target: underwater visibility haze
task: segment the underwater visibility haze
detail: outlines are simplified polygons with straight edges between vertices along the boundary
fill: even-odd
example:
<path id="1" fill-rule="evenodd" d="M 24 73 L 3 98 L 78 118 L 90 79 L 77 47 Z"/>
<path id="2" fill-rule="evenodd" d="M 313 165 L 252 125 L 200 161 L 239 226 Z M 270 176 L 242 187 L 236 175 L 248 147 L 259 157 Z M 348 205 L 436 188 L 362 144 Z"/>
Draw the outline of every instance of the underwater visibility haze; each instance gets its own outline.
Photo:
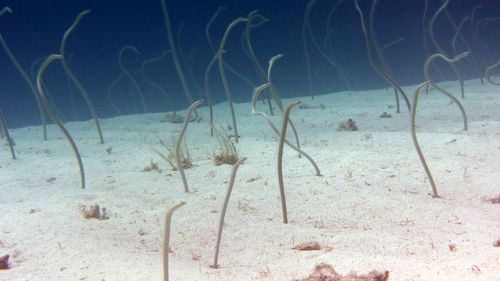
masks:
<path id="1" fill-rule="evenodd" d="M 500 270 L 500 0 L 27 0 L 0 1 L 0 280 L 135 280 L 264 280 L 289 281 L 418 280 L 499 280 Z"/>
<path id="2" fill-rule="evenodd" d="M 277 54 L 285 55 L 276 66 L 274 80 L 284 97 L 302 96 L 310 94 L 307 68 L 311 68 L 312 92 L 317 95 L 338 91 L 381 88 L 389 85 L 369 65 L 358 14 L 352 1 L 205 1 L 187 0 L 168 3 L 172 31 L 180 63 L 193 97 L 204 97 L 204 73 L 214 53 L 207 38 L 206 27 L 219 8 L 223 8 L 211 22 L 209 29 L 213 47 L 218 48 L 226 27 L 236 18 L 245 17 L 255 9 L 267 21 L 251 29 L 251 44 L 259 64 L 265 69 L 270 58 Z M 100 118 L 142 112 L 141 103 L 128 79 L 122 77 L 111 89 L 111 99 L 116 106 L 111 105 L 107 89 L 121 73 L 118 58 L 121 49 L 127 45 L 135 47 L 135 51 L 128 50 L 123 53 L 123 65 L 137 80 L 149 112 L 158 112 L 170 110 L 161 94 L 141 77 L 141 64 L 150 59 L 158 58 L 170 48 L 160 1 L 2 1 L 2 7 L 11 7 L 12 13 L 6 12 L 1 17 L 0 32 L 17 60 L 32 79 L 45 57 L 59 51 L 63 35 L 82 11 L 91 10 L 81 20 L 71 34 L 66 43 L 66 59 L 75 75 L 87 91 Z M 414 85 L 424 80 L 422 67 L 426 58 L 437 51 L 426 29 L 443 2 L 439 0 L 420 0 L 402 1 L 380 0 L 375 10 L 374 25 L 380 47 L 387 45 L 383 52 L 394 75 L 401 85 Z M 471 51 L 481 63 L 481 71 L 489 64 L 495 63 L 499 53 L 498 43 L 500 36 L 497 19 L 500 7 L 495 1 L 470 1 L 452 0 L 436 19 L 433 28 L 436 39 L 450 57 L 456 52 Z M 0 103 L 10 127 L 40 124 L 35 101 L 28 86 L 2 50 Z M 248 82 L 256 86 L 263 82 L 241 41 L 246 24 L 239 24 L 230 35 L 226 43 L 224 61 L 248 81 L 228 71 L 228 80 L 236 101 L 249 101 L 253 87 Z M 83 99 L 60 66 L 56 64 L 47 70 L 45 85 L 53 103 L 65 121 L 89 119 L 90 115 Z M 147 76 L 160 85 L 170 97 L 175 108 L 186 108 L 189 104 L 183 92 L 171 55 L 167 54 L 161 59 L 146 66 L 144 70 Z M 216 66 L 210 78 L 215 102 L 226 100 Z M 368 26 L 372 1 L 359 1 Z M 438 78 L 442 80 L 454 79 L 454 73 L 443 66 Z M 465 78 L 478 77 L 470 62 L 463 67 Z M 456 47 L 452 48 L 456 28 L 465 18 Z M 303 29 L 307 5 L 311 6 L 308 18 L 309 28 Z M 305 64 L 304 40 L 308 51 L 310 67 Z M 319 45 L 320 50 L 315 46 L 313 40 Z"/>

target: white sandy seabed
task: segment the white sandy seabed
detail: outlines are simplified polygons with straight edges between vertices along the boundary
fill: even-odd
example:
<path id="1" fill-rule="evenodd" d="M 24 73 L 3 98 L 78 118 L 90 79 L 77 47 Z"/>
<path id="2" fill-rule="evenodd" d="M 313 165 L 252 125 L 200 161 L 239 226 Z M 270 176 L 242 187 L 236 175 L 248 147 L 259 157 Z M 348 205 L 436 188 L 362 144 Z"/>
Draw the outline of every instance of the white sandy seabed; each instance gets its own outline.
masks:
<path id="1" fill-rule="evenodd" d="M 500 88 L 466 80 L 466 99 L 462 100 L 469 119 L 469 131 L 464 131 L 460 110 L 446 97 L 436 92 L 421 95 L 417 117 L 417 135 L 442 198 L 432 198 L 430 185 L 411 140 L 408 110 L 401 100 L 402 113 L 395 113 L 393 92 L 388 90 L 335 93 L 301 100 L 313 109 L 293 109 L 291 116 L 299 133 L 303 149 L 315 159 L 324 176 L 315 176 L 312 166 L 289 147 L 285 147 L 284 174 L 289 224 L 282 223 L 276 163 L 277 138 L 261 117 L 250 115 L 250 103 L 235 104 L 241 140 L 237 147 L 240 155 L 249 158 L 239 169 L 226 217 L 219 259 L 220 268 L 212 269 L 218 222 L 231 169 L 229 165 L 215 166 L 211 157 L 218 148 L 217 140 L 209 137 L 207 106 L 198 110 L 203 121 L 189 124 L 187 140 L 194 167 L 185 171 L 192 193 L 184 193 L 180 175 L 153 151 L 164 151 L 158 139 L 168 142 L 180 131 L 181 125 L 161 122 L 165 113 L 127 116 L 101 120 L 106 144 L 99 144 L 93 121 L 66 123 L 81 152 L 87 178 L 87 189 L 81 190 L 78 168 L 70 146 L 54 125 L 49 125 L 49 141 L 41 141 L 41 127 L 11 129 L 11 136 L 16 141 L 17 160 L 12 160 L 7 146 L 2 143 L 0 154 L 0 255 L 9 254 L 10 269 L 0 271 L 0 280 L 163 280 L 162 253 L 165 213 L 174 204 L 185 201 L 186 205 L 175 212 L 172 222 L 170 265 L 170 279 L 179 281 L 212 280 L 292 280 L 307 277 L 318 263 L 329 263 L 341 274 L 388 270 L 392 280 L 500 280 L 500 248 L 493 245 L 500 237 L 500 206 L 487 201 L 500 195 Z M 84 219 L 79 209 L 96 204 L 107 209 L 109 220 Z M 231 121 L 226 103 L 215 106 L 215 124 L 227 127 Z M 352 117 L 360 129 L 355 132 L 337 131 L 339 123 Z M 294 247 L 305 242 L 318 242 L 323 249 L 317 251 L 297 251 Z M 459 93 L 456 81 L 441 84 L 455 94 Z M 158 163 L 161 171 L 142 171 L 152 161 Z M 281 127 L 281 116 L 273 116 L 274 123 Z M 406 87 L 411 100 L 415 87 Z M 393 118 L 379 118 L 385 110 Z"/>

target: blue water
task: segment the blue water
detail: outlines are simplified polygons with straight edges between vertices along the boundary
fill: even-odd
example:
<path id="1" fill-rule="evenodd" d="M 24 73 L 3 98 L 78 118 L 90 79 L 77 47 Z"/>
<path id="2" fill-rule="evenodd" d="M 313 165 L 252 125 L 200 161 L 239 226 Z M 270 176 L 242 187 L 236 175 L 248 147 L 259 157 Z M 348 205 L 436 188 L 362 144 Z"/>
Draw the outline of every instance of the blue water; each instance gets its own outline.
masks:
<path id="1" fill-rule="evenodd" d="M 107 93 L 108 87 L 121 73 L 118 61 L 118 52 L 125 45 L 134 46 L 141 54 L 125 51 L 123 57 L 125 68 L 132 73 L 142 91 L 149 112 L 166 112 L 170 109 L 164 98 L 139 75 L 140 66 L 144 61 L 158 56 L 169 47 L 160 1 L 142 1 L 134 0 L 114 1 L 12 0 L 1 2 L 0 8 L 9 6 L 14 13 L 5 13 L 0 19 L 0 32 L 17 59 L 28 74 L 37 70 L 44 58 L 51 54 L 58 53 L 62 37 L 79 13 L 87 9 L 92 10 L 81 21 L 68 39 L 66 52 L 71 68 L 87 91 L 100 118 L 144 112 L 141 102 L 132 84 L 126 79 L 119 80 L 111 92 L 111 99 L 115 106 L 111 105 Z M 285 55 L 275 66 L 273 74 L 274 82 L 283 97 L 310 95 L 301 32 L 307 1 L 274 0 L 240 1 L 215 1 L 185 0 L 168 2 L 172 26 L 184 72 L 194 99 L 205 96 L 203 79 L 206 68 L 213 54 L 205 34 L 205 26 L 219 6 L 227 7 L 212 24 L 210 33 L 217 47 L 228 24 L 238 17 L 245 17 L 254 9 L 270 21 L 251 31 L 252 44 L 260 64 L 266 69 L 269 58 L 280 53 Z M 348 85 L 341 79 L 339 74 L 312 44 L 309 33 L 306 40 L 310 54 L 312 74 L 312 91 L 316 95 L 337 91 L 387 87 L 387 82 L 378 76 L 369 65 L 358 16 L 352 1 L 343 1 L 331 21 L 330 45 L 322 49 L 330 55 L 334 50 L 334 58 L 347 77 Z M 422 18 L 425 0 L 394 1 L 380 0 L 377 10 L 375 24 L 381 46 L 402 37 L 401 42 L 385 50 L 385 55 L 398 81 L 405 86 L 423 81 L 422 66 L 426 58 L 422 36 Z M 4 112 L 10 128 L 40 124 L 40 118 L 31 90 L 0 47 L 0 107 Z M 64 121 L 87 120 L 91 117 L 83 99 L 57 62 L 48 68 L 45 74 L 45 87 L 50 94 L 52 104 Z M 479 30 L 480 43 L 473 35 L 470 22 L 464 25 L 463 35 L 472 47 L 470 51 L 483 57 L 483 71 L 486 64 L 493 64 L 500 56 L 500 21 L 494 21 Z M 165 59 L 148 67 L 146 72 L 148 76 L 162 86 L 171 98 L 175 109 L 187 108 L 188 104 L 170 56 Z M 240 25 L 232 32 L 226 46 L 225 61 L 255 85 L 260 85 L 261 81 L 240 43 L 244 25 Z M 452 0 L 447 10 L 457 24 L 478 5 L 474 19 L 476 23 L 485 18 L 500 16 L 500 7 L 497 0 L 472 1 Z M 317 1 L 311 10 L 310 23 L 314 38 L 321 43 L 325 37 L 327 16 L 336 1 Z M 443 13 L 436 21 L 435 34 L 442 46 L 449 55 L 453 55 L 451 44 L 455 31 Z M 253 87 L 228 71 L 228 80 L 236 102 L 249 101 Z M 225 101 L 225 96 L 216 65 L 210 77 L 210 85 L 216 102 Z M 465 78 L 477 78 L 477 73 L 469 60 L 461 65 Z M 441 73 L 436 79 L 455 79 L 453 72 L 445 64 L 438 64 Z M 438 0 L 429 0 L 426 24 L 442 3 Z M 367 22 L 372 1 L 361 0 L 360 4 Z M 465 51 L 464 45 L 459 42 L 458 51 Z M 436 48 L 430 43 L 430 53 L 436 52 Z"/>

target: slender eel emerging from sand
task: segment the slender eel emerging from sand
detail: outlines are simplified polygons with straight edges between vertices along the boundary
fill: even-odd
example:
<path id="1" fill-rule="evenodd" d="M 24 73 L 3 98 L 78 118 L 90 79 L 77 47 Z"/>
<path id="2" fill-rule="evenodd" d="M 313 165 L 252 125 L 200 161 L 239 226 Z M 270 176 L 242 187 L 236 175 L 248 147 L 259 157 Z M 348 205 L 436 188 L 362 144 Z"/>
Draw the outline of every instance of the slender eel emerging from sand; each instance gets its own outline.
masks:
<path id="1" fill-rule="evenodd" d="M 132 74 L 125 68 L 122 58 L 125 51 L 129 50 L 133 52 L 138 55 L 140 55 L 140 53 L 136 47 L 129 45 L 125 45 L 120 49 L 118 59 L 119 65 L 122 72 L 128 79 L 131 83 L 137 95 L 139 96 L 143 110 L 144 113 L 149 113 L 146 101 L 143 93 L 139 85 Z"/>
<path id="2" fill-rule="evenodd" d="M 81 188 L 84 189 L 85 187 L 85 176 L 84 169 L 80 154 L 78 149 L 73 139 L 62 123 L 57 116 L 51 106 L 45 94 L 43 89 L 42 84 L 43 75 L 46 69 L 53 61 L 58 60 L 63 60 L 63 56 L 59 54 L 52 54 L 43 62 L 38 72 L 36 83 L 40 100 L 47 113 L 52 120 L 59 128 L 62 132 L 65 137 L 70 144 L 72 148 L 78 163 L 80 174 L 81 184 Z"/>
<path id="3" fill-rule="evenodd" d="M 114 102 L 112 98 L 112 91 L 113 89 L 120 80 L 125 77 L 125 74 L 122 72 L 114 79 L 108 87 L 107 90 L 107 98 L 110 105 L 116 112 L 119 115 L 123 115 L 123 113 L 122 112 Z"/>
<path id="4" fill-rule="evenodd" d="M 397 81 L 396 81 L 387 73 L 379 66 L 375 63 L 372 52 L 370 43 L 369 36 L 366 26 L 363 13 L 360 7 L 359 8 L 358 0 L 355 0 L 355 7 L 359 14 L 361 27 L 364 38 L 365 44 L 366 46 L 368 59 L 370 64 L 375 71 L 376 72 L 396 89 L 403 98 L 409 110 L 412 109 L 408 98 Z"/>
<path id="5" fill-rule="evenodd" d="M 99 121 L 98 117 L 92 102 L 84 87 L 76 77 L 70 68 L 66 60 L 65 46 L 69 36 L 76 27 L 83 17 L 90 13 L 90 10 L 85 10 L 79 14 L 73 23 L 64 34 L 61 43 L 60 48 L 61 62 L 64 69 L 66 73 L 70 79 L 74 84 L 84 99 L 93 118 L 96 125 L 101 145 L 104 141 Z"/>
<path id="6" fill-rule="evenodd" d="M 177 168 L 180 172 L 184 187 L 186 193 L 190 191 L 188 185 L 183 166 L 182 165 L 181 152 L 182 142 L 189 123 L 189 121 L 193 112 L 203 101 L 204 100 L 199 100 L 195 102 L 188 108 L 188 109 L 185 117 L 182 129 L 177 141 L 175 148 L 175 156 L 177 164 Z"/>
<path id="7" fill-rule="evenodd" d="M 468 130 L 468 125 L 467 118 L 465 110 L 460 101 L 460 100 L 455 97 L 450 93 L 443 88 L 436 84 L 430 76 L 429 71 L 430 66 L 435 59 L 440 58 L 444 60 L 449 64 L 452 65 L 462 59 L 468 56 L 470 52 L 465 52 L 457 56 L 452 59 L 450 59 L 443 55 L 438 53 L 431 56 L 427 59 L 424 65 L 424 75 L 426 80 L 429 81 L 429 84 L 440 92 L 444 94 L 450 98 L 459 108 L 463 117 L 464 123 L 464 130 Z"/>
<path id="8" fill-rule="evenodd" d="M 210 267 L 215 268 L 219 268 L 218 262 L 218 258 L 221 240 L 224 223 L 225 216 L 229 201 L 232 191 L 237 171 L 240 165 L 248 158 L 242 157 L 233 165 L 230 178 L 223 205 L 219 221 L 217 240 L 215 249 L 214 262 Z"/>
<path id="9" fill-rule="evenodd" d="M 261 65 L 255 53 L 252 43 L 251 39 L 251 35 L 252 29 L 257 28 L 270 21 L 266 18 L 256 10 L 252 10 L 247 16 L 248 21 L 246 22 L 246 26 L 241 36 L 241 44 L 244 51 L 251 61 L 258 76 L 261 84 L 266 82 L 266 74 L 264 69 Z M 271 115 L 274 115 L 272 105 L 270 99 L 268 95 L 266 95 L 267 102 L 269 110 Z M 251 87 L 255 89 L 255 85 Z"/>
<path id="10" fill-rule="evenodd" d="M 295 101 L 286 107 L 283 112 L 283 118 L 282 127 L 278 144 L 277 168 L 278 179 L 279 183 L 281 203 L 282 207 L 283 217 L 283 221 L 285 224 L 288 223 L 286 203 L 284 186 L 282 166 L 283 154 L 283 150 L 286 137 L 287 126 L 289 122 L 289 116 L 291 109 L 301 104 L 301 101 Z"/>
<path id="11" fill-rule="evenodd" d="M 495 82 L 491 77 L 491 71 L 495 68 L 499 66 L 500 66 L 500 58 L 496 63 L 486 69 L 485 74 L 485 76 L 488 81 L 489 82 L 494 85 L 499 85 L 500 87 L 500 82 Z"/>
<path id="12" fill-rule="evenodd" d="M 445 56 L 447 56 L 446 52 L 444 50 L 440 45 L 436 38 L 434 31 L 434 25 L 439 15 L 445 11 L 447 6 L 448 5 L 450 0 L 445 0 L 440 7 L 436 12 L 431 19 L 429 23 L 429 35 L 431 39 L 431 41 L 434 45 L 437 51 Z M 461 93 L 462 98 L 465 98 L 464 83 L 462 72 L 460 70 L 455 64 L 451 64 L 451 66 L 456 75 L 460 85 Z"/>
<path id="13" fill-rule="evenodd" d="M 12 157 L 15 161 L 16 158 L 13 141 L 9 134 L 7 124 L 3 113 L 0 109 L 0 130 L 2 138 L 6 137 L 6 141 L 10 149 Z"/>
<path id="14" fill-rule="evenodd" d="M 30 88 L 37 104 L 38 109 L 42 125 L 43 140 L 47 140 L 46 117 L 43 111 L 43 107 L 40 100 L 33 82 L 17 60 L 12 52 L 1 34 L 0 35 L 0 43 L 3 47 L 7 55 Z"/>
<path id="15" fill-rule="evenodd" d="M 310 12 L 316 1 L 317 0 L 310 0 L 307 4 L 304 15 L 304 17 L 301 30 L 301 34 L 302 46 L 303 48 L 306 67 L 307 74 L 308 90 L 309 94 L 311 97 L 311 99 L 314 99 L 313 89 L 312 82 L 311 59 L 310 57 L 308 45 L 306 39 L 307 27 L 307 23 L 309 19 Z"/>
<path id="16" fill-rule="evenodd" d="M 428 81 L 426 81 L 418 85 L 414 95 L 411 112 L 410 125 L 412 139 L 418 154 L 420 160 L 423 166 L 432 188 L 433 198 L 439 198 L 438 192 L 433 177 L 427 164 L 417 139 L 415 127 L 417 104 L 418 106 L 418 99 L 422 88 L 426 87 L 431 83 Z"/>
<path id="17" fill-rule="evenodd" d="M 3 8 L 0 11 L 0 17 L 2 17 L 5 13 L 9 13 L 12 14 L 13 12 L 11 8 L 7 6 Z"/>
<path id="18" fill-rule="evenodd" d="M 177 115 L 172 101 L 170 97 L 163 87 L 154 81 L 147 75 L 146 76 L 145 68 L 149 65 L 157 62 L 161 60 L 171 53 L 171 51 L 169 50 L 165 50 L 160 56 L 156 58 L 152 58 L 145 61 L 141 64 L 140 71 L 141 76 L 145 82 L 162 94 L 162 95 L 165 99 L 167 104 L 172 112 L 173 115 Z"/>
<path id="19" fill-rule="evenodd" d="M 218 57 L 219 56 L 215 55 L 210 62 L 205 72 L 204 79 L 205 94 L 207 99 L 207 101 L 209 108 L 209 125 L 211 129 L 211 136 L 215 135 L 214 134 L 213 127 L 214 118 L 213 117 L 213 101 L 209 80 L 209 74 L 212 68 L 216 61 L 217 61 Z"/>
<path id="20" fill-rule="evenodd" d="M 224 89 L 227 99 L 232 119 L 233 127 L 235 135 L 235 140 L 237 144 L 239 141 L 239 135 L 237 125 L 236 118 L 233 105 L 232 94 L 226 77 L 223 59 L 224 50 L 225 44 L 230 33 L 239 23 L 246 22 L 248 19 L 240 17 L 230 23 L 225 32 L 216 55 L 218 58 L 218 62 L 219 70 Z"/>
<path id="21" fill-rule="evenodd" d="M 190 90 L 187 83 L 180 61 L 176 44 L 173 34 L 167 5 L 166 0 L 161 0 L 162 10 L 164 16 L 164 20 L 165 26 L 167 32 L 167 36 L 172 54 L 173 61 L 180 81 L 185 95 L 188 102 L 192 104 L 193 102 L 193 98 Z"/>
<path id="22" fill-rule="evenodd" d="M 272 71 L 274 63 L 279 59 L 283 57 L 283 54 L 278 54 L 270 59 L 267 74 L 267 80 L 269 84 L 269 88 L 271 93 L 272 98 L 274 99 L 281 112 L 285 109 L 282 103 L 281 98 L 278 91 L 274 85 L 273 83 L 272 76 Z M 294 125 L 291 120 L 289 120 L 295 139 L 297 147 L 300 149 L 300 143 L 297 131 Z M 272 112 L 271 110 L 271 114 L 272 116 Z M 299 156 L 300 158 L 300 153 Z"/>
<path id="23" fill-rule="evenodd" d="M 264 118 L 275 134 L 279 136 L 280 133 L 276 126 L 272 123 L 271 119 L 264 112 L 260 112 L 256 110 L 256 105 L 258 98 L 262 91 L 269 87 L 269 82 L 254 89 L 254 94 L 253 92 L 251 107 L 252 105 L 251 112 L 254 115 L 258 115 Z M 290 142 L 285 138 L 284 142 L 293 149 L 305 157 L 311 164 L 315 170 L 317 176 L 321 176 L 321 173 L 317 165 L 310 155 L 305 152 Z"/>
<path id="24" fill-rule="evenodd" d="M 182 202 L 178 204 L 169 209 L 169 210 L 166 215 L 165 220 L 165 231 L 164 235 L 163 254 L 163 263 L 164 277 L 164 281 L 168 281 L 169 279 L 169 266 L 168 262 L 169 248 L 170 233 L 171 227 L 171 221 L 174 211 L 183 206 L 187 203 L 186 202 Z"/>

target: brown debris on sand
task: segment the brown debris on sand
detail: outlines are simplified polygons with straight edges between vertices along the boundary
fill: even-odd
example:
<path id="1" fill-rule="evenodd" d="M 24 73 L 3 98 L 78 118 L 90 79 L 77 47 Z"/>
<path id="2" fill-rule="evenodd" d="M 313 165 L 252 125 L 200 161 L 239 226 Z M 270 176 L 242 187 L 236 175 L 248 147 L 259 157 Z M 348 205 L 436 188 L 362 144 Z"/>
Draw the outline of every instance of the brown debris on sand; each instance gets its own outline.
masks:
<path id="1" fill-rule="evenodd" d="M 366 275 L 359 275 L 353 272 L 352 272 L 345 276 L 343 276 L 335 271 L 331 265 L 325 264 L 323 263 L 316 266 L 312 274 L 307 277 L 303 279 L 297 279 L 292 281 L 389 281 L 389 271 L 384 271 L 383 273 L 375 271 L 371 271 Z"/>
<path id="2" fill-rule="evenodd" d="M 9 255 L 2 255 L 4 256 L 0 256 L 0 270 L 4 270 L 9 269 L 9 265 L 8 261 L 9 259 Z"/>

